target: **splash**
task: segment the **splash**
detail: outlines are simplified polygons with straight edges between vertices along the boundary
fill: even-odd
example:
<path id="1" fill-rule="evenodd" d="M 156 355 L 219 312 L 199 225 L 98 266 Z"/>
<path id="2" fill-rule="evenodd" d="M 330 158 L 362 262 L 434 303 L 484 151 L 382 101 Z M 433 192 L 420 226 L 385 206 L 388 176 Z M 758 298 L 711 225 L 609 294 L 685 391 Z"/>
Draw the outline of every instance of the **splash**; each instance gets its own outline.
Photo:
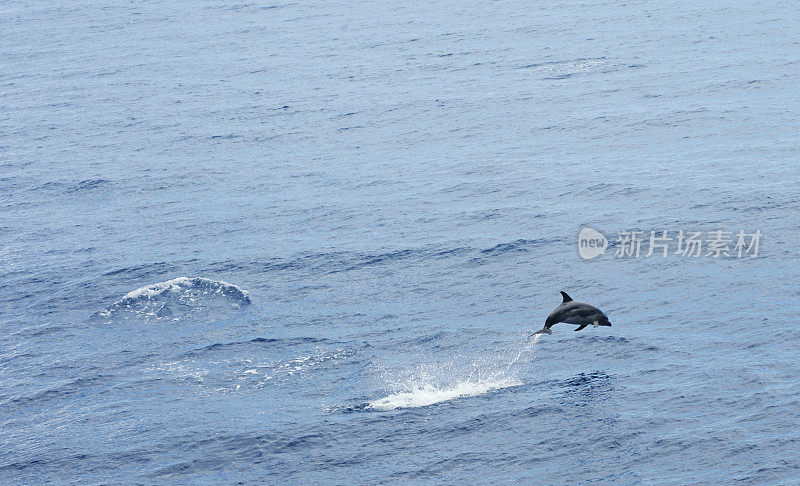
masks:
<path id="1" fill-rule="evenodd" d="M 513 365 L 526 353 L 530 352 L 533 347 L 537 344 L 542 335 L 543 334 L 533 334 L 527 339 L 525 344 L 521 347 L 515 358 L 509 363 L 507 367 L 507 371 L 510 371 Z"/>
<path id="2" fill-rule="evenodd" d="M 466 381 L 458 383 L 451 387 L 439 388 L 429 384 L 425 384 L 410 391 L 396 393 L 369 403 L 366 408 L 379 411 L 386 411 L 401 408 L 409 408 L 422 407 L 459 398 L 481 395 L 494 390 L 520 385 L 523 383 L 514 377 L 504 377 L 496 379 L 492 379 L 484 381 Z"/>
<path id="3" fill-rule="evenodd" d="M 533 355 L 531 351 L 542 336 L 537 334 L 526 340 L 520 348 L 513 359 L 505 366 L 498 358 L 490 365 L 473 364 L 473 370 L 465 379 L 457 380 L 452 384 L 436 384 L 436 374 L 447 374 L 447 370 L 442 370 L 438 373 L 422 372 L 416 377 L 412 378 L 398 388 L 404 389 L 387 396 L 367 403 L 365 409 L 376 411 L 386 411 L 404 408 L 424 407 L 461 398 L 479 396 L 490 392 L 524 384 L 516 375 L 515 367 L 522 363 L 521 358 L 526 357 L 529 362 Z M 498 360 L 500 364 L 498 369 Z"/>
<path id="4" fill-rule="evenodd" d="M 166 281 L 146 286 L 130 292 L 118 301 L 91 316 L 97 318 L 112 318 L 132 316 L 137 317 L 162 318 L 178 318 L 194 310 L 215 308 L 226 309 L 237 309 L 251 304 L 247 292 L 236 286 L 222 281 L 216 281 L 199 277 L 191 278 L 179 277 Z"/>

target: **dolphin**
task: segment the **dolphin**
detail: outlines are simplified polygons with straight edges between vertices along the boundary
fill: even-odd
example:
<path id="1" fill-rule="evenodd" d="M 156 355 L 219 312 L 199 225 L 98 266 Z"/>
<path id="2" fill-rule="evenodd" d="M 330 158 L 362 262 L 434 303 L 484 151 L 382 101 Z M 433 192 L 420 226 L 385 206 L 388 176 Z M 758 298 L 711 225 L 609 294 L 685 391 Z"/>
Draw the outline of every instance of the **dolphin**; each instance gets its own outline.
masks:
<path id="1" fill-rule="evenodd" d="M 563 297 L 563 302 L 547 317 L 544 328 L 533 334 L 552 334 L 551 327 L 556 324 L 561 322 L 580 325 L 574 331 L 579 331 L 591 324 L 595 327 L 600 326 L 611 326 L 607 316 L 599 309 L 591 305 L 579 302 L 575 302 L 565 291 L 559 291 Z"/>

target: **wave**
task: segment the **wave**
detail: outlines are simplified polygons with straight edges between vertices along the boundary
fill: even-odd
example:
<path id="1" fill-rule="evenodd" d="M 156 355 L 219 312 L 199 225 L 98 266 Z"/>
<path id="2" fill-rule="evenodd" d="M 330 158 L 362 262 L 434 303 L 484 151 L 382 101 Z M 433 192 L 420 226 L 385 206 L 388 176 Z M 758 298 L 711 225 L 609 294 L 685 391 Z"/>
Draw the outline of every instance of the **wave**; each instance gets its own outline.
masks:
<path id="1" fill-rule="evenodd" d="M 176 318 L 193 310 L 199 309 L 220 308 L 238 309 L 249 305 L 251 301 L 246 291 L 232 284 L 200 277 L 189 278 L 185 277 L 179 277 L 167 281 L 145 286 L 130 292 L 103 310 L 96 313 L 91 317 L 110 318 L 132 314 L 137 317 L 170 318 Z"/>
<path id="2" fill-rule="evenodd" d="M 244 341 L 238 341 L 222 343 L 214 343 L 204 347 L 190 351 L 185 354 L 190 355 L 200 354 L 211 351 L 218 351 L 230 348 L 240 348 L 250 346 L 269 346 L 285 348 L 292 346 L 307 344 L 322 344 L 329 343 L 329 340 L 322 338 L 307 337 L 285 338 L 272 338 L 258 337 Z"/>
<path id="3" fill-rule="evenodd" d="M 86 179 L 78 181 L 50 181 L 28 188 L 27 191 L 60 194 L 79 193 L 103 189 L 114 183 L 105 179 Z"/>
<path id="4" fill-rule="evenodd" d="M 0 405 L 7 410 L 17 408 L 26 409 L 36 404 L 47 403 L 54 400 L 65 400 L 73 398 L 79 394 L 86 394 L 90 389 L 107 384 L 113 380 L 116 376 L 105 374 L 99 374 L 84 377 L 76 378 L 66 382 L 55 383 L 43 389 L 31 394 L 13 397 L 1 403 Z"/>
<path id="5" fill-rule="evenodd" d="M 539 239 L 520 239 L 510 242 L 498 244 L 492 247 L 481 250 L 480 253 L 484 255 L 498 255 L 510 252 L 525 252 L 542 248 L 561 242 L 563 238 L 543 238 Z"/>
<path id="6" fill-rule="evenodd" d="M 459 247 L 423 246 L 425 247 L 400 249 L 378 252 L 366 252 L 340 251 L 316 253 L 308 252 L 300 253 L 291 258 L 271 258 L 267 260 L 245 261 L 226 260 L 212 264 L 208 267 L 211 271 L 222 273 L 244 271 L 262 274 L 274 272 L 306 272 L 312 275 L 324 275 L 368 269 L 372 269 L 380 265 L 389 265 L 401 262 L 409 265 L 457 257 L 475 252 L 475 248 Z"/>

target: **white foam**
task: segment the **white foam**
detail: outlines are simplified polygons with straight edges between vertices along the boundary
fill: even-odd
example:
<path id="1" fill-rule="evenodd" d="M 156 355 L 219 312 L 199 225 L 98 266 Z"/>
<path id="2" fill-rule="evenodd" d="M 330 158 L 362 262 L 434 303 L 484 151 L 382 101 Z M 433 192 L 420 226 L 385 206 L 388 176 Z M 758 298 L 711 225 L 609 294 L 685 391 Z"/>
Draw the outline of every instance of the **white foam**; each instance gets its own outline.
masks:
<path id="1" fill-rule="evenodd" d="M 240 295 L 242 299 L 247 299 L 247 291 L 243 290 L 235 285 L 222 281 L 216 281 L 205 278 L 199 277 L 190 278 L 186 277 L 179 277 L 166 281 L 150 285 L 131 291 L 124 296 L 120 301 L 130 301 L 142 299 L 152 299 L 166 292 L 173 292 L 197 288 L 201 287 L 214 293 L 234 293 Z"/>
<path id="2" fill-rule="evenodd" d="M 429 371 L 416 370 L 417 380 L 408 381 L 402 386 L 405 390 L 368 403 L 366 409 L 385 411 L 403 408 L 423 407 L 464 397 L 478 396 L 492 391 L 524 384 L 521 380 L 516 377 L 514 366 L 520 363 L 520 359 L 524 356 L 528 359 L 533 357 L 532 351 L 542 335 L 538 334 L 525 341 L 513 359 L 504 367 L 495 361 L 490 367 L 488 376 L 476 379 L 472 377 L 480 370 L 481 366 L 476 365 L 469 377 L 450 385 L 435 385 L 431 383 L 438 376 L 447 375 L 449 370 L 442 369 Z"/>
<path id="3" fill-rule="evenodd" d="M 502 378 L 483 381 L 466 381 L 458 383 L 451 387 L 438 388 L 428 384 L 415 388 L 410 391 L 397 393 L 388 396 L 368 403 L 367 409 L 386 411 L 401 408 L 409 408 L 422 407 L 459 398 L 481 395 L 496 390 L 521 385 L 521 381 L 513 377 L 500 377 Z"/>
<path id="4" fill-rule="evenodd" d="M 212 299 L 223 298 L 230 307 L 239 308 L 250 304 L 250 299 L 246 291 L 232 284 L 200 277 L 179 277 L 170 280 L 149 285 L 129 292 L 121 299 L 94 315 L 98 317 L 111 317 L 120 312 L 132 312 L 142 316 L 159 317 L 172 316 L 175 309 L 172 304 L 189 308 L 206 303 L 210 303 Z"/>

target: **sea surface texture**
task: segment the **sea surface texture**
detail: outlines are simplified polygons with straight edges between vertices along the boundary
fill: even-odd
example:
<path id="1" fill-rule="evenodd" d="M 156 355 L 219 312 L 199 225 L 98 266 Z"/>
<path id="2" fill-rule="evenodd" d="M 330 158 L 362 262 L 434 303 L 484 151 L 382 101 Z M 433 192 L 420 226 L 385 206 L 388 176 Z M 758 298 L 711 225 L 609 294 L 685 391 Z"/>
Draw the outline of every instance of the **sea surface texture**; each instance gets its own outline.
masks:
<path id="1" fill-rule="evenodd" d="M 783 1 L 647 1 L 239 2 L 5 1 L 0 12 L 0 484 L 57 484 L 800 484 L 800 90 L 796 3 Z M 574 332 L 575 325 L 557 324 L 550 335 L 528 338 L 561 301 L 560 290 L 603 309 L 613 325 Z M 589 226 L 608 238 L 606 253 L 587 260 L 578 255 L 578 233 Z M 720 230 L 734 234 L 728 255 L 709 255 L 708 234 Z M 733 251 L 739 231 L 762 234 L 757 255 Z M 704 247 L 697 255 L 679 253 L 679 231 L 700 233 Z M 641 230 L 641 254 L 627 253 L 622 233 Z M 674 239 L 648 256 L 651 230 Z"/>

